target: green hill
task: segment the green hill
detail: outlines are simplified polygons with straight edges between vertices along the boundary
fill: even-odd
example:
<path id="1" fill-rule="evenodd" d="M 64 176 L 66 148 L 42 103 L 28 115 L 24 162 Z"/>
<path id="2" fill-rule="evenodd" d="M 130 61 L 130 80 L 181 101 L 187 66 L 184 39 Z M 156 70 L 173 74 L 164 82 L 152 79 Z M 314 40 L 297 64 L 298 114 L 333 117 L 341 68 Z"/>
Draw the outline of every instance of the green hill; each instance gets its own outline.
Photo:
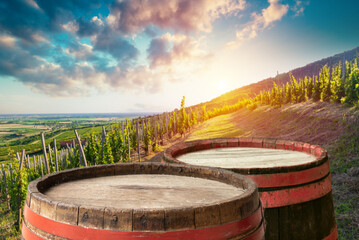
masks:
<path id="1" fill-rule="evenodd" d="M 291 72 L 296 79 L 304 78 L 305 76 L 309 76 L 318 75 L 321 69 L 324 65 L 328 64 L 329 68 L 337 65 L 340 60 L 342 64 L 345 61 L 351 61 L 359 56 L 359 47 L 358 47 L 351 50 L 340 53 L 330 57 L 324 58 L 320 60 L 308 64 L 302 67 L 297 68 L 285 73 L 280 74 L 273 78 L 268 78 L 252 84 L 233 90 L 215 98 L 207 102 L 196 105 L 196 106 L 200 106 L 206 103 L 207 109 L 211 109 L 215 107 L 222 106 L 225 104 L 231 105 L 237 103 L 239 99 L 244 98 L 252 97 L 257 94 L 262 90 L 270 90 L 273 86 L 273 82 L 280 86 L 291 80 L 290 79 L 289 74 Z"/>

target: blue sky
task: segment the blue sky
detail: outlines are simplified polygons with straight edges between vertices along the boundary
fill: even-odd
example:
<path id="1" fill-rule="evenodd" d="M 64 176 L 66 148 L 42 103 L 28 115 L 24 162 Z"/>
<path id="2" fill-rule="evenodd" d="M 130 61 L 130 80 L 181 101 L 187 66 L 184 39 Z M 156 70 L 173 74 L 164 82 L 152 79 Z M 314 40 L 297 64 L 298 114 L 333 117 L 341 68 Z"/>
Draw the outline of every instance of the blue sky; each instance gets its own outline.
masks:
<path id="1" fill-rule="evenodd" d="M 210 100 L 225 92 L 275 75 L 312 62 L 359 46 L 359 33 L 356 16 L 359 6 L 359 1 L 340 1 L 328 0 L 324 1 L 234 0 L 105 0 L 64 0 L 60 1 L 38 0 L 5 0 L 0 2 L 0 113 L 55 113 L 100 112 L 141 112 L 168 111 L 179 107 L 182 96 L 186 96 L 186 106 Z"/>

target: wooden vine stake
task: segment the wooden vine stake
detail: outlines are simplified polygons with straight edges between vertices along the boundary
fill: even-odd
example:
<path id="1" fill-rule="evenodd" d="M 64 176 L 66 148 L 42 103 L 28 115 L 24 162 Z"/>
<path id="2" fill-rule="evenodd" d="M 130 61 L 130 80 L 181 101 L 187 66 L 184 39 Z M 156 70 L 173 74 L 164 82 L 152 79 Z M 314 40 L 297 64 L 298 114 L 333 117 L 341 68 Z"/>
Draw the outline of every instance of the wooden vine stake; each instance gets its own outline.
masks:
<path id="1" fill-rule="evenodd" d="M 144 121 L 145 120 L 141 119 L 141 123 L 142 129 L 141 127 L 142 131 L 142 141 L 144 141 L 145 137 L 145 128 Z"/>
<path id="2" fill-rule="evenodd" d="M 158 139 L 157 134 L 158 136 L 157 131 L 157 122 L 155 117 L 154 121 L 154 125 L 155 137 L 155 143 L 157 146 L 157 137 Z"/>
<path id="3" fill-rule="evenodd" d="M 27 155 L 27 168 L 31 168 L 30 157 L 31 156 Z"/>
<path id="4" fill-rule="evenodd" d="M 58 158 L 56 144 L 56 140 L 54 137 L 53 142 L 53 148 L 55 160 L 56 168 L 56 172 L 60 171 L 59 170 L 58 165 Z"/>
<path id="5" fill-rule="evenodd" d="M 22 169 L 25 157 L 25 149 L 22 149 L 21 158 L 19 159 L 20 161 L 19 168 L 20 172 Z"/>
<path id="6" fill-rule="evenodd" d="M 48 151 L 50 162 L 52 168 L 53 166 L 53 162 L 51 148 L 49 143 L 48 145 Z"/>
<path id="7" fill-rule="evenodd" d="M 140 141 L 139 136 L 139 124 L 137 120 L 136 123 L 136 131 L 137 145 L 138 156 L 139 162 L 141 162 L 140 155 L 140 150 L 139 139 Z"/>
<path id="8" fill-rule="evenodd" d="M 19 162 L 20 162 L 20 156 L 18 152 L 16 152 L 16 157 Z"/>
<path id="9" fill-rule="evenodd" d="M 83 165 L 86 167 L 87 167 L 87 163 L 85 154 L 83 148 L 80 138 L 80 137 L 77 132 L 77 130 L 74 130 L 76 137 L 77 141 L 79 145 L 80 152 L 82 156 L 83 161 Z"/>
<path id="10" fill-rule="evenodd" d="M 36 157 L 34 154 L 33 159 L 33 165 L 35 172 L 36 170 L 37 161 L 36 163 Z"/>
<path id="11" fill-rule="evenodd" d="M 19 190 L 18 195 L 18 209 L 19 215 L 17 228 L 19 229 L 17 230 L 21 230 L 22 213 L 21 202 L 21 194 Z M 21 173 L 23 166 L 23 164 L 25 160 L 25 149 L 22 149 L 21 158 L 19 168 L 19 177 L 18 175 L 19 186 L 23 185 L 22 184 L 22 180 Z"/>
<path id="12" fill-rule="evenodd" d="M 128 158 L 130 162 L 131 153 L 130 155 L 130 141 L 129 132 L 128 121 L 126 118 L 126 125 L 127 133 L 128 147 Z"/>
<path id="13" fill-rule="evenodd" d="M 43 175 L 43 161 L 41 157 L 42 156 L 39 156 L 39 160 L 41 169 L 41 174 L 43 178 L 44 173 Z"/>
<path id="14" fill-rule="evenodd" d="M 101 148 L 101 159 L 103 159 L 103 152 L 104 144 L 106 140 L 106 131 L 104 126 L 102 126 L 102 133 Z"/>
<path id="15" fill-rule="evenodd" d="M 45 142 L 44 133 L 41 133 L 41 139 L 43 151 L 45 164 L 46 172 L 48 175 L 50 172 L 50 171 L 47 155 Z"/>
<path id="16" fill-rule="evenodd" d="M 169 139 L 169 135 L 168 122 L 168 117 L 166 113 L 164 115 L 165 119 L 165 123 L 166 129 L 167 139 Z"/>

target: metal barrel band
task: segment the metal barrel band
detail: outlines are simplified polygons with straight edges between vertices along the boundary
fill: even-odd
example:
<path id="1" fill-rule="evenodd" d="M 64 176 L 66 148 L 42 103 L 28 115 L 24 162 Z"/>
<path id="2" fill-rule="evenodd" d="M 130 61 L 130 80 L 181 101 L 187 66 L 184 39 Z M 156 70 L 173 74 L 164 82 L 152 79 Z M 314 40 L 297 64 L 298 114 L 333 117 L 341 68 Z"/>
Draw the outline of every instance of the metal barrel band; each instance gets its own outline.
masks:
<path id="1" fill-rule="evenodd" d="M 23 220 L 22 227 L 22 238 L 26 240 L 43 240 L 45 239 L 41 237 L 31 231 L 26 225 L 24 221 Z"/>
<path id="2" fill-rule="evenodd" d="M 311 182 L 322 178 L 328 174 L 330 170 L 328 161 L 323 164 L 319 166 L 304 170 L 295 172 L 283 173 L 269 174 L 247 175 L 245 176 L 250 178 L 255 181 L 259 188 L 281 187 L 286 186 L 291 186 L 298 185 Z"/>
<path id="3" fill-rule="evenodd" d="M 263 219 L 259 227 L 252 233 L 247 237 L 242 240 L 260 240 L 264 239 L 265 233 L 265 223 L 264 219 Z"/>
<path id="4" fill-rule="evenodd" d="M 335 224 L 335 227 L 334 227 L 329 235 L 322 240 L 337 240 L 338 238 L 337 226 Z"/>
<path id="5" fill-rule="evenodd" d="M 317 199 L 326 195 L 331 191 L 330 173 L 327 177 L 318 182 L 313 183 L 303 186 L 298 187 L 279 190 L 263 192 L 260 193 L 260 197 L 262 204 L 264 208 L 272 208 L 286 206 L 309 201 Z"/>
<path id="6" fill-rule="evenodd" d="M 87 228 L 55 221 L 40 215 L 34 212 L 25 204 L 24 211 L 24 217 L 30 224 L 39 229 L 53 235 L 60 237 L 71 239 L 106 239 L 110 240 L 115 239 L 135 239 L 140 238 L 155 239 L 160 238 L 164 240 L 171 239 L 222 239 L 234 237 L 245 233 L 250 230 L 258 227 L 258 225 L 262 223 L 263 216 L 262 215 L 262 206 L 260 205 L 256 211 L 251 215 L 239 221 L 229 223 L 222 225 L 205 228 L 197 229 L 163 232 L 126 232 L 110 230 Z M 30 234 L 28 234 L 26 240 L 38 239 L 40 238 L 32 238 Z M 258 240 L 263 238 L 249 238 L 252 240 Z"/>

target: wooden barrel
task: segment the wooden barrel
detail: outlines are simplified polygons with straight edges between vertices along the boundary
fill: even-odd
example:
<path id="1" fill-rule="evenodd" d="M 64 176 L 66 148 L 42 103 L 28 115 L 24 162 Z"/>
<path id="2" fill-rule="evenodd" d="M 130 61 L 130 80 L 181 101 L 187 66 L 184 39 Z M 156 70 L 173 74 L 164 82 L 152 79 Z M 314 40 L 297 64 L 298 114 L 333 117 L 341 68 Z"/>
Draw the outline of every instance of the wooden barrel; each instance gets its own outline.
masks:
<path id="1" fill-rule="evenodd" d="M 326 151 L 319 146 L 306 143 L 271 139 L 249 138 L 240 138 L 238 139 L 217 139 L 186 142 L 175 145 L 165 150 L 163 157 L 163 162 L 168 162 L 225 168 L 245 175 L 257 183 L 261 201 L 265 211 L 264 215 L 267 223 L 265 236 L 266 240 L 279 239 L 301 240 L 306 239 L 318 239 L 332 240 L 337 239 L 337 231 L 332 196 L 329 163 Z"/>
<path id="2" fill-rule="evenodd" d="M 256 185 L 253 181 L 239 174 L 224 170 L 212 168 L 173 164 L 149 163 L 127 163 L 81 168 L 64 171 L 46 176 L 30 183 L 28 188 L 22 228 L 22 237 L 27 240 L 36 239 L 140 239 L 234 239 L 259 240 L 264 239 L 264 227 L 263 214 Z"/>

